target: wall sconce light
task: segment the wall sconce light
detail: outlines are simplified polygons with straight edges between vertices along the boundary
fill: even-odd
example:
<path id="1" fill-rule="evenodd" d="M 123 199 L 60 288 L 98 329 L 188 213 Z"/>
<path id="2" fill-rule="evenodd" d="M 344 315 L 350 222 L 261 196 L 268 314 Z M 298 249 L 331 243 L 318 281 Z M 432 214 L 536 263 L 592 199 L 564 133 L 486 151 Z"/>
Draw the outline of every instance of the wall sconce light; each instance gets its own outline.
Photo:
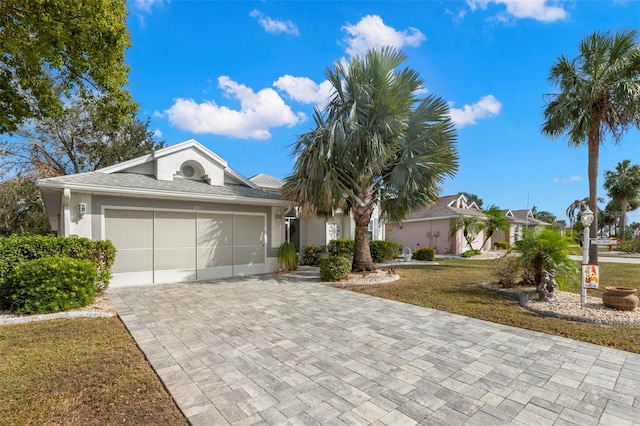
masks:
<path id="1" fill-rule="evenodd" d="M 85 203 L 79 203 L 78 206 L 78 213 L 82 215 L 87 213 L 87 204 Z"/>
<path id="2" fill-rule="evenodd" d="M 277 212 L 275 215 L 275 219 L 277 222 L 281 222 L 283 218 L 283 213 Z"/>

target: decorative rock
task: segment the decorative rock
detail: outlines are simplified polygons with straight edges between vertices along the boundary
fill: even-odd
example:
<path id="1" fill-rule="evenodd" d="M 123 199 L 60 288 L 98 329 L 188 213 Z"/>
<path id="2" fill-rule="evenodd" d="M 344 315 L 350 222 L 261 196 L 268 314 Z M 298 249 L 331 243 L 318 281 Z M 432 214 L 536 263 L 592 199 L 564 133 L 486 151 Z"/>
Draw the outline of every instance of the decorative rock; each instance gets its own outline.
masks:
<path id="1" fill-rule="evenodd" d="M 606 290 L 602 297 L 603 303 L 607 307 L 615 309 L 631 311 L 637 308 L 640 300 L 636 294 L 637 290 L 635 288 L 621 287 L 606 287 Z"/>

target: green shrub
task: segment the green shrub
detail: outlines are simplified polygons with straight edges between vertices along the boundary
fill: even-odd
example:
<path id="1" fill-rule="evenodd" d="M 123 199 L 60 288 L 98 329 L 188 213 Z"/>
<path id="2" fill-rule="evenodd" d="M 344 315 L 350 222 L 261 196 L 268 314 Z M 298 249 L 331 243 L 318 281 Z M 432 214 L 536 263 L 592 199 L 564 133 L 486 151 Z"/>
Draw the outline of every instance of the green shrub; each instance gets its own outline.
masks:
<path id="1" fill-rule="evenodd" d="M 331 256 L 340 256 L 344 257 L 348 259 L 352 259 L 354 255 L 354 240 L 346 239 L 336 239 L 330 241 L 328 247 L 328 251 Z"/>
<path id="2" fill-rule="evenodd" d="M 5 286 L 10 303 L 10 309 L 15 312 L 21 314 L 58 312 L 88 305 L 93 302 L 97 288 L 95 284 L 97 277 L 97 269 L 90 260 L 78 260 L 60 256 L 24 261 L 15 266 L 6 279 Z"/>
<path id="3" fill-rule="evenodd" d="M 375 263 L 379 263 L 390 260 L 394 259 L 398 253 L 400 246 L 398 243 L 390 241 L 373 240 L 369 242 L 370 251 L 372 258 Z"/>
<path id="4" fill-rule="evenodd" d="M 481 250 L 473 249 L 469 250 L 468 250 L 462 253 L 460 256 L 464 258 L 470 258 L 470 257 L 479 255 L 482 253 Z"/>
<path id="5" fill-rule="evenodd" d="M 319 264 L 320 254 L 323 248 L 319 245 L 308 245 L 303 248 L 303 264 L 305 265 L 318 266 Z"/>
<path id="6" fill-rule="evenodd" d="M 412 258 L 416 260 L 425 261 L 434 261 L 435 259 L 435 250 L 434 248 L 426 247 L 422 247 L 413 252 L 413 254 Z"/>
<path id="7" fill-rule="evenodd" d="M 622 251 L 628 253 L 640 253 L 640 239 L 638 239 L 631 241 L 627 241 L 620 246 L 620 251 Z"/>
<path id="8" fill-rule="evenodd" d="M 281 267 L 285 272 L 293 271 L 297 270 L 298 264 L 298 255 L 297 250 L 294 244 L 290 242 L 286 242 L 282 243 L 278 251 L 278 260 Z"/>
<path id="9" fill-rule="evenodd" d="M 350 261 L 343 256 L 329 256 L 320 259 L 320 276 L 322 281 L 326 281 L 333 282 L 349 278 L 352 266 Z"/>
<path id="10" fill-rule="evenodd" d="M 495 249 L 500 250 L 508 250 L 509 248 L 509 242 L 495 242 L 494 245 Z"/>
<path id="11" fill-rule="evenodd" d="M 3 303 L 3 283 L 7 275 L 12 271 L 15 266 L 23 261 L 55 256 L 64 256 L 76 259 L 85 259 L 93 262 L 97 270 L 97 288 L 101 291 L 106 289 L 112 277 L 111 268 L 115 260 L 116 250 L 111 241 L 93 241 L 86 238 L 31 235 L 14 235 L 6 237 L 0 237 L 0 307 Z"/>

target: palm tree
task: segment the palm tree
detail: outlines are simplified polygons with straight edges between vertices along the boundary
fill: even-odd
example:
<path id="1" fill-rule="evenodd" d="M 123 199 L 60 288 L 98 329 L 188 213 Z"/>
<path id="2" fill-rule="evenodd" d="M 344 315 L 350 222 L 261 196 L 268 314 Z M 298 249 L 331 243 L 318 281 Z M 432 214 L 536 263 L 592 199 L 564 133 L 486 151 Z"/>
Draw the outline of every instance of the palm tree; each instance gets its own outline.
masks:
<path id="1" fill-rule="evenodd" d="M 476 216 L 472 216 L 460 215 L 454 223 L 450 230 L 450 236 L 455 238 L 457 231 L 462 230 L 469 249 L 473 249 L 472 244 L 475 239 L 480 232 L 485 229 L 486 224 L 484 220 Z"/>
<path id="2" fill-rule="evenodd" d="M 609 196 L 620 204 L 620 232 L 622 236 L 622 242 L 626 241 L 626 214 L 628 206 L 628 200 L 634 199 L 640 195 L 640 166 L 636 164 L 632 165 L 630 160 L 626 159 L 617 164 L 614 171 L 607 170 L 604 174 L 604 187 L 607 191 Z"/>
<path id="3" fill-rule="evenodd" d="M 582 200 L 575 200 L 567 207 L 566 214 L 570 221 L 570 225 L 569 229 L 573 230 L 573 224 L 579 219 L 579 215 L 582 210 L 585 203 L 584 199 Z"/>
<path id="4" fill-rule="evenodd" d="M 292 150 L 296 162 L 292 174 L 286 178 L 282 193 L 284 198 L 299 204 L 302 216 L 315 214 L 321 217 L 330 217 L 336 209 L 352 213 L 355 223 L 354 259 L 352 267 L 354 271 L 375 270 L 368 245 L 368 226 L 374 209 L 378 204 L 384 216 L 390 223 L 399 223 L 410 210 L 421 209 L 438 198 L 441 184 L 446 176 L 453 177 L 458 167 L 458 155 L 455 147 L 456 131 L 450 119 L 448 104 L 442 99 L 432 94 L 421 100 L 415 95 L 424 82 L 415 71 L 409 68 L 398 69 L 407 58 L 403 52 L 388 47 L 371 50 L 348 61 L 344 59 L 336 62 L 333 69 L 327 69 L 325 75 L 333 87 L 329 101 L 323 112 L 316 108 L 314 115 L 315 127 L 299 137 Z"/>
<path id="5" fill-rule="evenodd" d="M 493 235 L 497 231 L 501 231 L 507 233 L 510 227 L 510 223 L 503 212 L 497 205 L 492 205 L 487 209 L 482 212 L 486 215 L 484 227 L 485 234 L 485 238 L 483 242 L 482 247 L 484 247 L 486 243 Z"/>
<path id="6" fill-rule="evenodd" d="M 611 134 L 615 142 L 619 142 L 625 131 L 631 126 L 640 127 L 640 48 L 636 40 L 637 30 L 624 30 L 613 35 L 609 32 L 594 32 L 579 43 L 579 55 L 571 61 L 562 55 L 553 65 L 549 74 L 549 81 L 560 88 L 560 93 L 552 95 L 544 111 L 545 120 L 542 130 L 543 134 L 555 138 L 567 134 L 570 146 L 587 145 L 590 209 L 596 212 L 599 147 L 606 132 Z M 592 244 L 589 256 L 589 263 L 597 264 L 597 246 Z M 598 228 L 597 213 L 590 229 L 590 238 L 596 238 Z"/>

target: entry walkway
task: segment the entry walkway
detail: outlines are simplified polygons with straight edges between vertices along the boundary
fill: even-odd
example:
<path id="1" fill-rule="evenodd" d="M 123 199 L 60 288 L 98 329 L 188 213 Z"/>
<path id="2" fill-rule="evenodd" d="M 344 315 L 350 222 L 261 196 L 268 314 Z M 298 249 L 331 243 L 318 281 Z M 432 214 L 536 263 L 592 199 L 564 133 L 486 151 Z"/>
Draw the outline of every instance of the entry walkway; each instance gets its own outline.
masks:
<path id="1" fill-rule="evenodd" d="M 127 327 L 192 425 L 259 424 L 322 425 L 455 425 L 640 424 L 640 355 L 373 297 L 318 284 L 316 278 L 308 273 L 288 278 L 269 276 L 201 283 L 189 283 L 109 290 L 109 297 Z"/>

